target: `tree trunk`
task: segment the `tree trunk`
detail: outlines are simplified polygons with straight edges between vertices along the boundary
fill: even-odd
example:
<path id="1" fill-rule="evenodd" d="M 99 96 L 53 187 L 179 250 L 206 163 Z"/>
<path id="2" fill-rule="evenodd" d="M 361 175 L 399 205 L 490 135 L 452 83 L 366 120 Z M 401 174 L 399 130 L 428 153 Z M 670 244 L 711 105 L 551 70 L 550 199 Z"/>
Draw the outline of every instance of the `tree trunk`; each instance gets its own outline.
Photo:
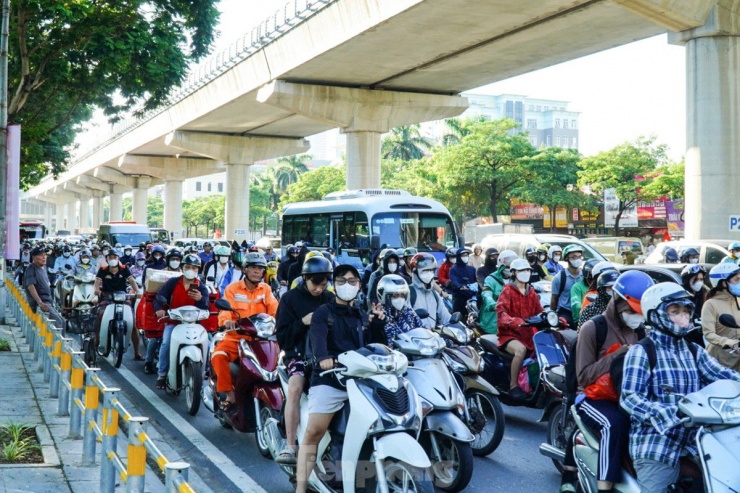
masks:
<path id="1" fill-rule="evenodd" d="M 556 208 L 552 206 L 548 206 L 551 219 L 550 224 L 551 222 L 550 230 L 551 232 L 555 232 L 556 224 Z"/>
<path id="2" fill-rule="evenodd" d="M 497 214 L 497 180 L 493 180 L 490 185 L 489 206 L 493 222 L 494 223 L 498 223 Z"/>
<path id="3" fill-rule="evenodd" d="M 614 236 L 618 237 L 619 235 L 620 237 L 620 223 L 622 214 L 625 210 L 624 203 L 623 201 L 620 201 L 619 210 L 617 215 L 615 218 L 615 231 Z"/>
<path id="4" fill-rule="evenodd" d="M 262 235 L 264 236 L 266 235 L 267 223 L 267 216 L 264 216 L 263 214 L 262 221 Z"/>

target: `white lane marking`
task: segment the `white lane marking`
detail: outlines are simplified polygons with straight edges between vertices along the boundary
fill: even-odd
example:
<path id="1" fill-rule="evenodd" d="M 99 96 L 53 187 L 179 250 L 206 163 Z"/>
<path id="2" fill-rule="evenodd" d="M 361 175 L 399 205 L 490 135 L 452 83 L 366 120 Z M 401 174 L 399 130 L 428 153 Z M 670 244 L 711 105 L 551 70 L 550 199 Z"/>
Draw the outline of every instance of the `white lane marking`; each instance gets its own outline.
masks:
<path id="1" fill-rule="evenodd" d="M 174 427 L 202 453 L 207 457 L 214 466 L 221 470 L 227 478 L 246 492 L 263 493 L 267 492 L 196 429 L 192 425 L 179 415 L 152 390 L 132 372 L 122 366 L 117 371 L 132 384 L 134 380 L 141 385 L 134 385 L 136 391 L 142 394 Z M 157 406 L 156 402 L 162 404 Z"/>

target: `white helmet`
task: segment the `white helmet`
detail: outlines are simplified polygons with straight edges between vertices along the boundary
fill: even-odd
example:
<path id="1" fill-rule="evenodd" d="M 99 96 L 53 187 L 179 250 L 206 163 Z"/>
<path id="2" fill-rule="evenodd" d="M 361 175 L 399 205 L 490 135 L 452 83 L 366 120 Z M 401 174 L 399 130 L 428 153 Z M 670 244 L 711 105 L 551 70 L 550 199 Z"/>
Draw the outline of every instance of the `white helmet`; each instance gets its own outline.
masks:
<path id="1" fill-rule="evenodd" d="M 533 270 L 527 260 L 518 258 L 511 261 L 510 267 L 511 271 Z"/>
<path id="2" fill-rule="evenodd" d="M 603 271 L 608 270 L 617 270 L 612 263 L 608 261 L 600 261 L 593 266 L 591 273 L 592 278 L 596 279 Z"/>
<path id="3" fill-rule="evenodd" d="M 396 293 L 404 294 L 408 299 L 409 291 L 408 285 L 406 282 L 401 276 L 394 274 L 387 274 L 381 278 L 376 289 L 376 293 L 378 298 L 382 304 L 386 304 L 388 301 L 388 296 Z"/>
<path id="4" fill-rule="evenodd" d="M 548 253 L 549 258 L 552 258 L 554 253 L 561 253 L 562 255 L 562 249 L 560 246 L 556 245 L 553 245 L 549 248 Z"/>
<path id="5" fill-rule="evenodd" d="M 695 306 L 689 293 L 684 290 L 682 286 L 674 282 L 662 282 L 652 286 L 645 291 L 641 299 L 641 305 L 642 313 L 645 319 L 652 327 L 667 330 L 673 335 L 678 336 L 682 336 L 686 330 L 685 328 L 676 328 L 666 312 L 666 308 L 670 305 L 676 304 L 687 307 L 692 314 Z"/>
<path id="6" fill-rule="evenodd" d="M 503 265 L 510 268 L 512 261 L 518 258 L 518 255 L 513 251 L 508 249 L 499 253 L 498 262 L 498 266 Z"/>
<path id="7" fill-rule="evenodd" d="M 739 266 L 733 262 L 723 262 L 716 265 L 710 270 L 709 274 L 709 278 L 711 283 L 713 287 L 717 287 L 721 280 L 726 280 L 738 273 L 740 273 L 740 266 Z"/>

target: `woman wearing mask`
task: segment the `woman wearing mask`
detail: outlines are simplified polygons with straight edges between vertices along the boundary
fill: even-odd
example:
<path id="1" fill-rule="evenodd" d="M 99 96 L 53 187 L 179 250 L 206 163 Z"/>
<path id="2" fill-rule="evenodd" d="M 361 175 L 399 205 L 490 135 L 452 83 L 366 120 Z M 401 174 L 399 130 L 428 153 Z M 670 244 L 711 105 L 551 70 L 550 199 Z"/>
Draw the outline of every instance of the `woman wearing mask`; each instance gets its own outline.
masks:
<path id="1" fill-rule="evenodd" d="M 483 290 L 486 278 L 496 270 L 498 266 L 499 251 L 495 248 L 491 247 L 486 250 L 483 264 L 476 271 L 476 279 L 479 285 L 479 289 Z"/>
<path id="2" fill-rule="evenodd" d="M 467 318 L 467 301 L 477 294 L 476 270 L 470 265 L 470 250 L 466 248 L 460 248 L 456 255 L 457 262 L 450 270 L 450 275 L 451 291 L 453 295 L 453 312 L 462 314 L 463 319 Z"/>
<path id="3" fill-rule="evenodd" d="M 388 344 L 391 345 L 396 336 L 419 327 L 423 327 L 423 322 L 408 303 L 410 291 L 406 282 L 402 277 L 395 274 L 389 274 L 382 277 L 378 284 L 376 292 L 378 302 L 372 304 L 371 311 L 382 321 Z"/>
<path id="4" fill-rule="evenodd" d="M 91 261 L 91 255 L 89 250 L 86 249 L 81 251 L 80 256 L 80 262 L 76 265 L 75 270 L 75 275 L 79 275 L 83 274 L 87 272 L 96 272 L 93 268 Z"/>
<path id="5" fill-rule="evenodd" d="M 370 285 L 368 289 L 368 308 L 372 307 L 372 303 L 378 303 L 377 290 L 380 280 L 383 277 L 390 274 L 399 275 L 399 258 L 393 249 L 386 249 L 384 253 L 381 253 L 381 261 L 379 269 L 372 274 L 370 278 Z M 401 277 L 408 283 L 404 276 Z"/>
<path id="6" fill-rule="evenodd" d="M 723 365 L 736 371 L 740 371 L 740 352 L 738 348 L 740 341 L 740 330 L 725 326 L 719 322 L 719 316 L 723 314 L 731 314 L 740 325 L 740 304 L 738 300 L 740 296 L 740 266 L 732 263 L 723 262 L 714 266 L 709 273 L 709 278 L 713 288 L 707 293 L 701 316 L 703 335 L 707 342 L 707 351 Z"/>
<path id="7" fill-rule="evenodd" d="M 211 287 L 221 287 L 225 274 L 230 270 L 230 250 L 228 247 L 221 245 L 216 248 L 214 252 L 214 258 L 206 264 L 203 270 L 203 274 L 207 285 Z"/>
<path id="8" fill-rule="evenodd" d="M 129 268 L 132 274 L 137 281 L 137 282 L 141 284 L 143 280 L 142 277 L 145 267 L 145 254 L 142 252 L 138 252 L 134 257 L 134 263 Z"/>
<path id="9" fill-rule="evenodd" d="M 548 251 L 549 260 L 545 261 L 545 266 L 547 273 L 551 278 L 564 269 L 562 265 L 559 263 L 562 257 L 562 253 L 563 251 L 561 247 L 557 245 L 552 245 Z"/>
<path id="10" fill-rule="evenodd" d="M 484 283 L 484 287 L 481 293 L 482 303 L 478 322 L 483 331 L 489 334 L 496 334 L 498 329 L 496 309 L 496 305 L 501 293 L 511 277 L 511 272 L 509 268 L 513 260 L 518 258 L 517 254 L 511 250 L 503 250 L 498 257 L 498 269 L 486 278 Z"/>
<path id="11" fill-rule="evenodd" d="M 698 329 L 691 331 L 687 337 L 688 341 L 697 344 L 703 348 L 705 347 L 704 339 L 700 324 L 700 317 L 708 290 L 704 282 L 707 277 L 707 272 L 703 266 L 695 264 L 691 264 L 684 267 L 681 273 L 682 288 L 690 294 L 695 307 L 692 319 L 693 325 Z"/>
<path id="12" fill-rule="evenodd" d="M 579 331 L 584 324 L 596 316 L 604 313 L 607 308 L 608 304 L 614 296 L 613 287 L 619 275 L 618 270 L 610 269 L 601 273 L 597 281 L 597 299 L 585 307 L 581 313 L 578 324 Z"/>
<path id="13" fill-rule="evenodd" d="M 165 258 L 165 252 L 163 247 L 159 245 L 155 245 L 152 249 L 149 259 L 145 264 L 144 270 L 142 274 L 142 280 L 146 282 L 146 273 L 148 269 L 157 270 L 164 270 L 167 266 Z M 180 250 L 174 249 L 171 251 L 176 251 L 179 253 Z M 183 256 L 180 254 L 180 258 Z"/>

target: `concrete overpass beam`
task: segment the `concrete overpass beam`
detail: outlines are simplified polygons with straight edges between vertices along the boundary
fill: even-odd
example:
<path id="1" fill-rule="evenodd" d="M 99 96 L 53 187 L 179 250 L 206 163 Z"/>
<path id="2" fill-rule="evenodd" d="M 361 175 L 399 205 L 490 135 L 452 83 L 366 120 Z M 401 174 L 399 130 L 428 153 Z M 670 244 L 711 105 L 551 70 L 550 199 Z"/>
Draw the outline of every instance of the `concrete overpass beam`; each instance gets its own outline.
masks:
<path id="1" fill-rule="evenodd" d="M 151 178 L 147 177 L 138 177 L 136 180 L 136 184 L 133 190 L 132 211 L 132 218 L 134 222 L 141 224 L 147 224 L 147 192 L 151 185 Z"/>
<path id="2" fill-rule="evenodd" d="M 736 70 L 740 63 L 740 5 L 732 0 L 720 0 L 719 4 L 712 9 L 706 23 L 702 27 L 679 33 L 669 33 L 669 42 L 686 45 L 687 101 L 687 143 L 685 181 L 685 219 L 687 239 L 725 238 L 740 239 L 740 233 L 729 228 L 729 216 L 740 213 L 735 198 L 740 187 L 740 175 L 737 171 L 737 165 L 740 161 L 740 143 L 737 138 L 740 133 L 740 73 Z"/>
<path id="3" fill-rule="evenodd" d="M 312 85 L 274 81 L 259 90 L 257 100 L 293 113 L 338 126 L 347 134 L 347 189 L 380 187 L 380 135 L 394 127 L 458 116 L 468 108 L 467 98 L 452 96 Z"/>
<path id="4" fill-rule="evenodd" d="M 182 237 L 182 202 L 183 188 L 182 190 L 183 180 L 166 180 L 164 187 L 164 228 L 168 230 L 173 238 L 177 239 Z"/>
<path id="5" fill-rule="evenodd" d="M 672 31 L 683 31 L 702 26 L 705 22 L 711 10 L 718 0 L 689 0 L 685 1 L 667 0 L 612 0 L 612 2 L 619 5 Z"/>

